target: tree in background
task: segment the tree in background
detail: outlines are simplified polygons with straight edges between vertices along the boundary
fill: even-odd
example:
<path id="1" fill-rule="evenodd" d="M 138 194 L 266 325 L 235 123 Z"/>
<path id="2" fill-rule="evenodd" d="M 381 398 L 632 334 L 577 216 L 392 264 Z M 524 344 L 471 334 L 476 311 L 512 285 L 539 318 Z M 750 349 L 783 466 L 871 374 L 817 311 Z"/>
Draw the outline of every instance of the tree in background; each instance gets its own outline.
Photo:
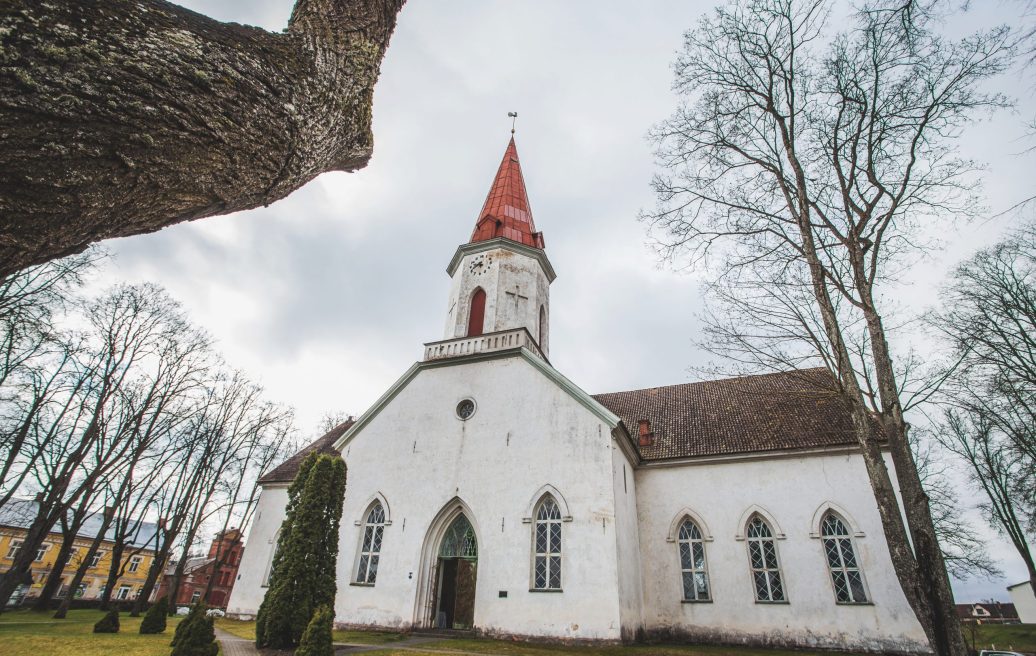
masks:
<path id="1" fill-rule="evenodd" d="M 1000 243 L 979 252 L 957 268 L 943 293 L 943 309 L 932 321 L 953 347 L 954 377 L 942 394 L 950 407 L 944 414 L 941 437 L 944 445 L 964 461 L 974 486 L 985 495 L 981 506 L 992 526 L 1009 539 L 1026 566 L 1031 587 L 1036 595 L 1036 561 L 1033 547 L 1036 534 L 1036 223 L 1028 222 Z"/>
<path id="2" fill-rule="evenodd" d="M 112 542 L 107 581 L 100 600 L 105 609 L 134 556 L 148 550 L 156 554 L 133 609 L 139 613 L 171 558 L 185 559 L 208 528 L 246 525 L 255 508 L 259 490 L 256 479 L 295 448 L 292 410 L 265 401 L 263 389 L 228 367 L 214 351 L 208 336 L 189 321 L 178 304 L 156 285 L 118 285 L 92 299 L 83 298 L 79 286 L 98 254 L 92 253 L 35 267 L 0 282 L 0 449 L 0 507 L 15 497 L 35 499 L 27 537 L 8 571 L 0 575 L 0 598 L 5 599 L 26 580 L 38 545 L 60 527 L 57 567 L 52 568 L 36 604 L 47 608 L 61 589 L 67 590 L 55 618 L 64 617 L 106 535 Z M 83 555 L 74 540 L 89 517 L 100 529 Z M 79 331 L 61 330 L 65 325 L 77 325 Z M 62 584 L 72 568 L 71 584 Z"/>
<path id="3" fill-rule="evenodd" d="M 338 548 L 339 527 L 346 484 L 346 466 L 341 457 L 312 453 L 303 462 L 288 492 L 289 498 L 272 565 L 268 590 L 257 614 L 256 629 L 256 646 L 262 648 L 289 649 L 298 645 L 317 608 L 333 605 L 336 590 L 335 567 Z"/>
<path id="4" fill-rule="evenodd" d="M 988 553 L 987 544 L 974 525 L 963 516 L 968 507 L 961 504 L 957 487 L 954 464 L 938 446 L 942 442 L 938 435 L 933 437 L 930 428 L 911 430 L 911 441 L 913 445 L 920 478 L 928 495 L 935 530 L 948 572 L 955 578 L 962 581 L 974 578 L 992 579 L 1001 577 L 1003 573 Z"/>
<path id="5" fill-rule="evenodd" d="M 0 154 L 0 279 L 30 265 L 79 252 L 95 240 L 150 232 L 177 223 L 271 204 L 327 170 L 353 171 L 366 165 L 374 149 L 371 128 L 373 92 L 384 53 L 404 0 L 298 0 L 284 32 L 269 32 L 255 27 L 220 22 L 164 0 L 41 3 L 34 0 L 10 0 L 0 15 L 0 32 L 7 35 L 0 87 L 0 127 L 6 139 Z"/>
<path id="6" fill-rule="evenodd" d="M 688 100 L 652 133 L 663 172 L 653 179 L 659 206 L 643 216 L 657 231 L 666 256 L 712 265 L 716 273 L 711 291 L 719 309 L 708 318 L 712 350 L 756 371 L 819 364 L 827 368 L 853 416 L 854 431 L 877 504 L 895 572 L 907 600 L 936 654 L 962 656 L 967 653 L 926 491 L 919 475 L 903 412 L 932 391 L 922 385 L 916 395 L 907 391 L 917 371 L 913 357 L 893 357 L 883 291 L 925 250 L 920 227 L 977 211 L 972 164 L 955 156 L 955 136 L 980 113 L 1006 106 L 1008 99 L 982 91 L 982 83 L 1006 70 L 1014 55 L 1006 26 L 953 41 L 936 34 L 931 2 L 872 0 L 838 23 L 852 27 L 836 33 L 831 15 L 842 8 L 827 0 L 740 0 L 720 9 L 686 34 L 684 48 L 676 63 L 675 89 Z M 887 449 L 896 470 L 895 483 L 883 455 Z M 902 491 L 902 513 L 895 493 Z"/>

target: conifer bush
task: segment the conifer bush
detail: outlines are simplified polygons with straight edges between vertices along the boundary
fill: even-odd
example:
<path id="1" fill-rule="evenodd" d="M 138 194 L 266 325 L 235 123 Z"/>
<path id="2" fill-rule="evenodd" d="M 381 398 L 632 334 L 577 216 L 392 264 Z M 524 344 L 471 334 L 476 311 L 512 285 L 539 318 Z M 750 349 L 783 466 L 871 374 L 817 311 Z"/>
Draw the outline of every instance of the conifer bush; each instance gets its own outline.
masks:
<path id="1" fill-rule="evenodd" d="M 302 636 L 299 647 L 295 652 L 295 656 L 334 656 L 334 650 L 332 633 L 334 614 L 330 606 L 325 605 L 318 607 Z"/>
<path id="2" fill-rule="evenodd" d="M 167 625 L 168 601 L 166 597 L 163 597 L 150 607 L 141 623 L 139 631 L 142 634 L 156 634 L 164 632 Z"/>
<path id="3" fill-rule="evenodd" d="M 317 608 L 333 606 L 336 589 L 335 576 L 339 527 L 346 482 L 346 466 L 341 457 L 312 453 L 303 462 L 289 489 L 285 520 L 282 524 L 268 583 L 269 588 L 257 614 L 256 631 L 256 646 L 262 648 L 289 649 L 297 647 Z"/>
<path id="4" fill-rule="evenodd" d="M 215 640 L 213 618 L 205 616 L 205 606 L 201 604 L 196 604 L 188 615 L 180 624 L 175 631 L 171 656 L 217 656 L 219 647 Z"/>
<path id="5" fill-rule="evenodd" d="M 117 609 L 112 609 L 105 614 L 102 619 L 95 623 L 93 630 L 94 633 L 118 633 L 120 628 L 119 614 Z"/>
<path id="6" fill-rule="evenodd" d="M 196 620 L 198 616 L 204 616 L 206 608 L 204 604 L 199 603 L 191 607 L 189 612 L 185 618 L 178 624 L 174 632 L 174 635 L 170 645 L 175 647 L 185 632 L 189 629 L 191 622 Z"/>

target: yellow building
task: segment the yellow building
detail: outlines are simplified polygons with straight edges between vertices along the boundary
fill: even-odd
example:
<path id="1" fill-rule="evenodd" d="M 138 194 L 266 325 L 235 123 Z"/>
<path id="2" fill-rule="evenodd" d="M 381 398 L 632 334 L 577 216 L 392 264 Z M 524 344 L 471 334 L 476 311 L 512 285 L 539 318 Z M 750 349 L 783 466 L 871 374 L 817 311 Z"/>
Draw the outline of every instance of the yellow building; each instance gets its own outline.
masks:
<path id="1" fill-rule="evenodd" d="M 154 549 L 148 547 L 155 544 L 156 524 L 141 521 L 134 537 L 124 551 L 121 576 L 116 581 L 112 599 L 121 600 L 134 599 L 141 591 L 154 557 Z M 27 527 L 36 513 L 36 501 L 13 499 L 0 509 L 0 572 L 7 572 L 15 556 L 22 547 Z M 31 570 L 33 584 L 21 587 L 12 598 L 12 605 L 38 596 L 55 565 L 63 538 L 60 532 L 51 532 L 37 551 Z M 113 541 L 105 539 L 94 555 L 79 589 L 73 592 L 75 598 L 94 599 L 101 597 L 111 564 Z M 57 594 L 60 598 L 69 593 L 68 587 L 103 522 L 99 512 L 87 518 L 74 541 L 74 546 L 62 574 L 62 585 Z"/>

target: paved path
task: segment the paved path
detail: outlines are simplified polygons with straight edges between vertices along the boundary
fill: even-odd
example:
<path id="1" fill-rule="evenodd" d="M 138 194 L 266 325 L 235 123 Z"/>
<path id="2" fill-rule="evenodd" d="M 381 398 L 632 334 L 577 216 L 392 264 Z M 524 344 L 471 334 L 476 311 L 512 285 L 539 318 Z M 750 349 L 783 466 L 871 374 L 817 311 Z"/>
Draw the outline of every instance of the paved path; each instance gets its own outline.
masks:
<path id="1" fill-rule="evenodd" d="M 223 630 L 219 628 L 215 628 L 215 633 L 217 640 L 221 643 L 224 656 L 259 656 L 259 652 L 256 648 L 253 640 L 239 637 Z"/>

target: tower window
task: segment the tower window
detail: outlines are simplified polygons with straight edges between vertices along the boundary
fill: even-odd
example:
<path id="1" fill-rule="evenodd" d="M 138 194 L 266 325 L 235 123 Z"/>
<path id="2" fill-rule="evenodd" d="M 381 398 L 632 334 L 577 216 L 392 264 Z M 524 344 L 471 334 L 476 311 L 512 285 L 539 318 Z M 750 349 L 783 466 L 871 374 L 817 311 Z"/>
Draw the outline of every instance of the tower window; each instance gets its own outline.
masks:
<path id="1" fill-rule="evenodd" d="M 545 348 L 546 329 L 547 329 L 545 308 L 542 304 L 539 309 L 539 328 L 538 343 L 541 348 Z"/>
<path id="2" fill-rule="evenodd" d="M 469 337 L 482 335 L 484 330 L 484 323 L 486 295 L 483 289 L 478 288 L 472 296 L 470 305 L 467 335 Z"/>

